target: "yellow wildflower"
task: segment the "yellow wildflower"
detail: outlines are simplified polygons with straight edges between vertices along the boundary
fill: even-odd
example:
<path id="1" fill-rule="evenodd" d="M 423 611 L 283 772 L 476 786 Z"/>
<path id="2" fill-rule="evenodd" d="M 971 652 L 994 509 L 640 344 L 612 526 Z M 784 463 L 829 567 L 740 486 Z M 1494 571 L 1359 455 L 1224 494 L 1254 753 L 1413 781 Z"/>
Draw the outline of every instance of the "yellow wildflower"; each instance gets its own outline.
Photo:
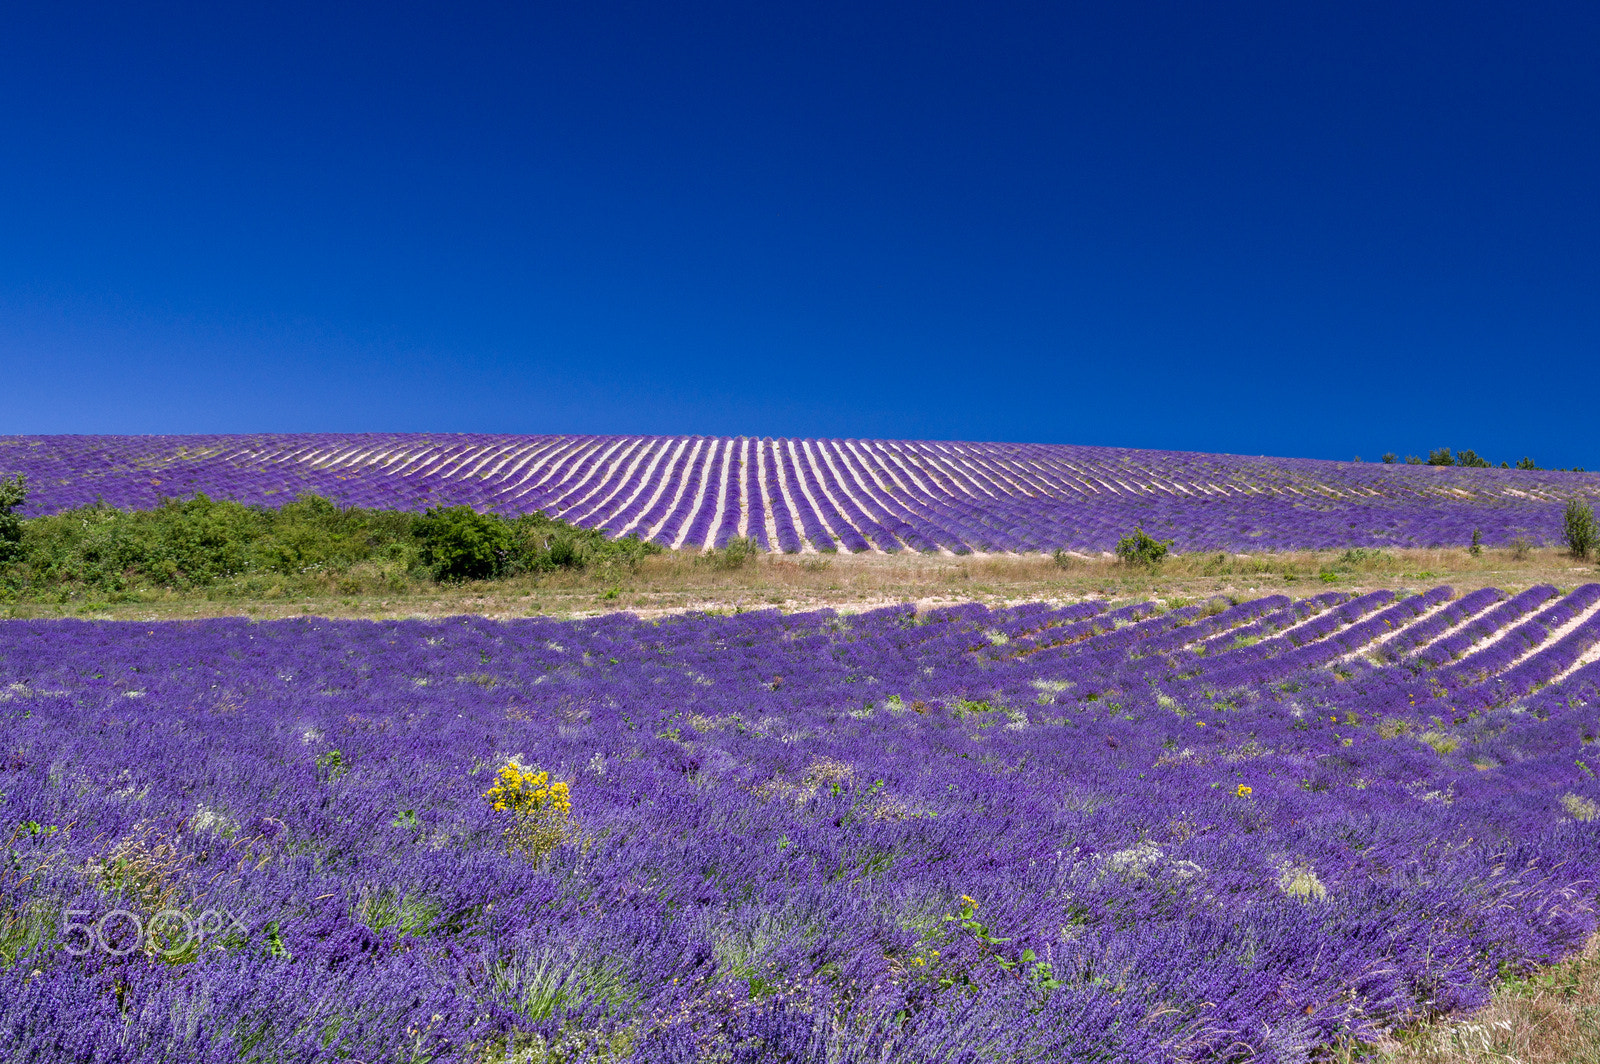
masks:
<path id="1" fill-rule="evenodd" d="M 553 848 L 572 834 L 569 818 L 572 808 L 569 785 L 562 781 L 550 782 L 548 773 L 537 768 L 526 769 L 514 761 L 499 769 L 494 786 L 484 794 L 497 812 L 512 812 L 516 822 L 506 830 L 507 846 L 536 858 Z"/>

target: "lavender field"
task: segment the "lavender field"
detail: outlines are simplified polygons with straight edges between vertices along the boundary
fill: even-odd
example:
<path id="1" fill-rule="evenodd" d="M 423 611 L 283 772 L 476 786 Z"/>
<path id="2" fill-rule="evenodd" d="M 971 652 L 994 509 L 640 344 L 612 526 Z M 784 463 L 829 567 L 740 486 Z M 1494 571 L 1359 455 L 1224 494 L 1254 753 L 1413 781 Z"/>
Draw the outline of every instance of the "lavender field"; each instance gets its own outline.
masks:
<path id="1" fill-rule="evenodd" d="M 309 490 L 348 505 L 415 510 L 458 503 L 511 515 L 537 510 L 615 536 L 630 534 L 674 548 L 722 547 L 734 536 L 752 537 L 765 551 L 1000 552 L 1109 549 L 1136 524 L 1183 550 L 1258 550 L 1466 545 L 1476 529 L 1491 546 L 1524 537 L 1535 543 L 1558 541 L 1563 506 L 1570 497 L 1600 498 L 1600 474 L 1373 464 L 1055 445 L 860 440 L 691 437 L 329 434 L 312 435 L 0 437 L 0 475 L 24 472 L 30 482 L 29 515 L 52 513 L 102 500 L 115 507 L 138 508 L 197 493 L 272 506 Z"/>
<path id="2" fill-rule="evenodd" d="M 1600 834 L 1600 584 L 1571 591 L 1378 593 L 1183 605 L 886 608 L 867 613 L 685 615 L 648 623 L 622 613 L 579 621 L 6 622 L 0 626 L 0 778 L 7 841 L 0 879 L 0 1043 L 11 1061 L 128 1061 L 1307 1061 L 1322 1047 L 1482 1004 L 1496 979 L 1572 952 L 1594 931 Z"/>

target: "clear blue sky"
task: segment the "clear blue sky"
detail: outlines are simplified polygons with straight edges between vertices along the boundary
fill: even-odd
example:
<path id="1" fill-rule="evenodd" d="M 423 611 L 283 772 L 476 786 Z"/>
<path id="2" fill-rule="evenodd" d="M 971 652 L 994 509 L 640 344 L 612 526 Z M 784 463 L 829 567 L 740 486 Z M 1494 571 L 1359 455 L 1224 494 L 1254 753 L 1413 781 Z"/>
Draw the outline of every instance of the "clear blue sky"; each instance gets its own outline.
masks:
<path id="1" fill-rule="evenodd" d="M 1491 457 L 1600 468 L 1600 5 L 1591 3 L 827 4 L 755 4 L 7 5 L 0 25 L 0 432 L 457 431 L 747 434 L 1023 440 L 1344 458 L 1465 445 Z"/>

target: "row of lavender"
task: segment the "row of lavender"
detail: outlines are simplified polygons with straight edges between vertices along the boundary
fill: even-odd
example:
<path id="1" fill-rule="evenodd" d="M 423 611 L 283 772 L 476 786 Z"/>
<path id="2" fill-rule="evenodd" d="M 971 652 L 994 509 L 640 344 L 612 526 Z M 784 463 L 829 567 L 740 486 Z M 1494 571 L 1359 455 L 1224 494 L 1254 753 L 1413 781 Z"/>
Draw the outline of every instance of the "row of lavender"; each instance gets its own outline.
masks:
<path id="1" fill-rule="evenodd" d="M 1187 549 L 1249 550 L 1373 546 L 1461 545 L 1477 530 L 1490 545 L 1520 537 L 1555 542 L 1567 498 L 1600 496 L 1600 474 L 1383 465 L 1048 445 L 895 441 L 687 437 L 327 435 L 144 437 L 0 437 L 0 474 L 23 471 L 34 485 L 29 514 L 54 512 L 96 501 L 136 508 L 195 493 L 270 505 L 309 490 L 352 505 L 409 509 L 461 504 L 512 514 L 539 510 L 616 536 L 631 534 L 677 548 L 719 547 L 743 535 L 774 551 L 1050 551 L 1061 547 L 1104 551 L 1136 524 Z"/>
<path id="2" fill-rule="evenodd" d="M 1181 607 L 1079 605 L 678 617 L 650 623 L 623 614 L 585 620 L 117 624 L 47 621 L 0 624 L 0 775 L 6 850 L 0 869 L 0 1044 L 26 1061 L 544 1060 L 926 1062 L 977 1060 L 1304 1061 L 1319 1047 L 1482 1003 L 1496 975 L 1560 958 L 1593 932 L 1600 861 L 1600 586 L 1570 592 L 1375 594 Z M 502 844 L 507 817 L 483 798 L 499 767 L 515 760 L 569 784 L 575 829 L 537 859 Z"/>

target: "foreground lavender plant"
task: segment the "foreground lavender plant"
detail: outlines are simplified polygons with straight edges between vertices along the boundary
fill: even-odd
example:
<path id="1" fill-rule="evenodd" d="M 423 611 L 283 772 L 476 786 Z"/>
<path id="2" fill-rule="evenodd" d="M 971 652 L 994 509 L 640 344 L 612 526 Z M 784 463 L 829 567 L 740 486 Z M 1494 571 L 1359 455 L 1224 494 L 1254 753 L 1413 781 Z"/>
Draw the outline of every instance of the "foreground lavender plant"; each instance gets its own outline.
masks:
<path id="1" fill-rule="evenodd" d="M 64 436 L 0 437 L 0 475 L 24 472 L 31 488 L 27 514 L 46 514 L 95 502 L 135 509 L 197 493 L 273 506 L 309 490 L 348 505 L 408 509 L 460 504 L 510 515 L 539 511 L 617 536 L 629 533 L 672 547 L 724 546 L 732 536 L 748 536 L 766 550 L 995 551 L 1109 550 L 1136 525 L 1183 551 L 1490 544 L 1560 541 L 1567 502 L 1600 497 L 1600 474 L 1348 463 L 1090 447 L 991 443 L 683 437 L 326 434 L 114 437 Z"/>
<path id="2" fill-rule="evenodd" d="M 1528 617 L 1525 598 L 1464 655 L 1430 665 L 1449 591 L 1172 610 L 1099 605 L 685 616 L 650 623 L 623 614 L 584 620 L 119 624 L 46 621 L 0 623 L 0 1039 L 10 1059 L 38 1061 L 636 1061 L 1307 1060 L 1317 1047 L 1481 1004 L 1496 976 L 1562 957 L 1592 933 L 1600 848 L 1598 587 L 1586 587 Z M 1498 595 L 1478 595 L 1459 616 L 1471 619 Z"/>

